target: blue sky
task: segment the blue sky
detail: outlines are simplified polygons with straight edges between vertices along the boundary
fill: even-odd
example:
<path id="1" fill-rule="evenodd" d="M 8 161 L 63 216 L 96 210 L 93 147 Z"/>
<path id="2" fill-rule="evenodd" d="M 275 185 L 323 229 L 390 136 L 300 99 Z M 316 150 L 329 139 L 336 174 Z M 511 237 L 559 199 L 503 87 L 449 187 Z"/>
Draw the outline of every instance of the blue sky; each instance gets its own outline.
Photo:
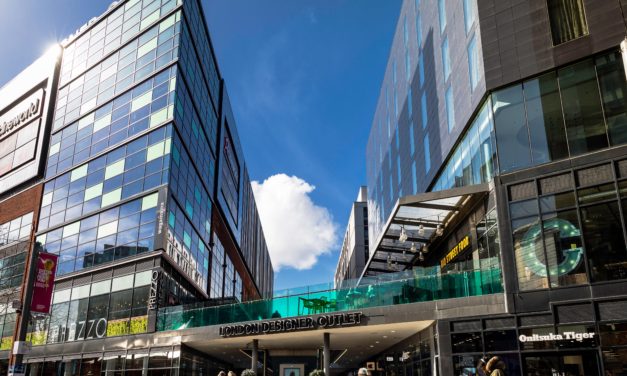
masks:
<path id="1" fill-rule="evenodd" d="M 278 206 L 270 200 L 292 197 L 293 201 L 284 201 L 286 208 L 301 208 L 300 213 L 262 213 L 262 221 L 279 221 L 279 217 L 294 214 L 293 223 L 304 225 L 301 233 L 290 232 L 281 242 L 300 243 L 296 248 L 275 247 L 285 253 L 295 249 L 293 266 L 283 264 L 276 274 L 275 289 L 331 281 L 351 205 L 361 184 L 365 184 L 365 148 L 369 130 L 402 0 L 202 0 L 220 69 L 226 82 L 251 179 L 258 182 L 256 192 L 265 194 L 260 209 L 272 210 Z M 0 52 L 0 86 L 43 53 L 50 44 L 67 36 L 89 19 L 102 13 L 111 2 L 99 0 L 1 0 L 0 5 Z M 283 224 L 267 225 L 269 233 Z"/>

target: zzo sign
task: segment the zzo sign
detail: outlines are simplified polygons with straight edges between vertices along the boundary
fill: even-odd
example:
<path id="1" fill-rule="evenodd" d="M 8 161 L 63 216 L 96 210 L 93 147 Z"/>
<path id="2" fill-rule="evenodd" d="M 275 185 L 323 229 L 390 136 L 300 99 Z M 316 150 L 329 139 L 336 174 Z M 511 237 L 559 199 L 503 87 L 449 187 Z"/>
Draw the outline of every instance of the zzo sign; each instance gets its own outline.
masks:
<path id="1" fill-rule="evenodd" d="M 100 319 L 84 320 L 71 323 L 69 326 L 63 325 L 56 326 L 51 328 L 50 336 L 58 341 L 54 342 L 68 342 L 80 340 L 99 338 L 105 338 L 107 331 L 107 318 L 98 318 Z"/>

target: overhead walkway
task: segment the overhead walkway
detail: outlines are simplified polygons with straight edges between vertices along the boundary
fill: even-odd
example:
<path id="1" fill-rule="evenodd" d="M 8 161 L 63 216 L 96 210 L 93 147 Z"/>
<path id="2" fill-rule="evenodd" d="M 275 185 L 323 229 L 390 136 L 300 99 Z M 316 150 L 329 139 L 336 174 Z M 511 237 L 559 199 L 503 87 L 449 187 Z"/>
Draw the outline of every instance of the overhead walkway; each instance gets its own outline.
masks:
<path id="1" fill-rule="evenodd" d="M 367 308 L 402 305 L 406 304 L 502 293 L 501 271 L 497 268 L 451 272 L 441 275 L 439 266 L 434 266 L 362 278 L 358 284 L 356 279 L 347 281 L 339 288 L 335 288 L 331 285 L 317 285 L 277 292 L 272 299 L 260 300 L 250 302 L 208 307 L 201 304 L 169 307 L 158 311 L 157 331 L 179 330 L 198 327 L 229 324 L 243 322 L 295 317 L 319 314 L 360 310 Z"/>

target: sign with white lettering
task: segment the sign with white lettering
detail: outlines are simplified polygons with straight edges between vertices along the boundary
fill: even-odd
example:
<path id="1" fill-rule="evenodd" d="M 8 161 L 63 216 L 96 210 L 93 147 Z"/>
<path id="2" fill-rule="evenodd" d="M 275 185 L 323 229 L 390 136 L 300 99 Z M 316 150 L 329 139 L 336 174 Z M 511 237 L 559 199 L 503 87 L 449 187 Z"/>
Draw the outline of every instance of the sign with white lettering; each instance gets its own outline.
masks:
<path id="1" fill-rule="evenodd" d="M 39 89 L 30 96 L 0 116 L 0 140 L 7 138 L 28 123 L 41 115 L 43 104 L 43 89 Z"/>
<path id="2" fill-rule="evenodd" d="M 219 328 L 219 332 L 222 337 L 230 337 L 252 335 L 278 333 L 306 330 L 343 327 L 360 325 L 363 316 L 362 312 L 355 312 L 351 313 L 343 313 L 324 315 L 313 317 L 300 317 L 258 322 L 223 326 Z"/>
<path id="3" fill-rule="evenodd" d="M 581 342 L 585 339 L 593 339 L 596 333 L 592 332 L 587 332 L 583 333 L 577 332 L 565 332 L 561 334 L 556 334 L 550 333 L 542 335 L 537 334 L 533 334 L 529 336 L 525 335 L 519 335 L 519 341 L 524 343 L 527 342 L 557 341 L 568 341 L 573 340 Z"/>

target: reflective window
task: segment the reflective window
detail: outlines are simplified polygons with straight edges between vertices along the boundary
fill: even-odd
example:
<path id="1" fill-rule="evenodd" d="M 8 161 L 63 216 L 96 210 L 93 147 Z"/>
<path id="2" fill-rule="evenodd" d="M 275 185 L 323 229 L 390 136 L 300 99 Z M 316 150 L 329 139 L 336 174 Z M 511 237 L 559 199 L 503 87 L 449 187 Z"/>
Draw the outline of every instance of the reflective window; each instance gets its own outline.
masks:
<path id="1" fill-rule="evenodd" d="M 446 27 L 447 20 L 446 19 L 446 1 L 444 0 L 438 0 L 438 9 L 439 25 L 439 29 L 441 33 L 443 32 Z"/>
<path id="2" fill-rule="evenodd" d="M 531 165 L 530 152 L 530 144 L 528 131 L 525 122 L 525 111 L 522 86 L 517 85 L 504 89 L 500 90 L 494 93 L 492 98 L 493 104 L 494 120 L 498 145 L 499 165 L 502 171 L 506 172 Z"/>
<path id="3" fill-rule="evenodd" d="M 574 156 L 608 147 L 608 142 L 597 81 L 593 60 L 586 60 L 579 63 L 558 70 L 559 83 L 562 95 L 562 102 L 567 131 L 570 154 Z"/>
<path id="4" fill-rule="evenodd" d="M 423 139 L 424 155 L 424 159 L 425 173 L 428 173 L 430 169 L 431 165 L 430 146 L 428 132 Z"/>
<path id="5" fill-rule="evenodd" d="M 574 209 L 560 212 L 542 215 L 542 222 L 544 245 L 547 257 L 550 283 L 552 287 L 583 284 L 588 283 L 584 261 L 585 255 L 577 213 Z"/>
<path id="6" fill-rule="evenodd" d="M 134 195 L 166 183 L 168 179 L 169 156 L 171 149 L 171 139 L 169 135 L 172 130 L 170 126 L 160 128 L 154 131 L 74 169 L 50 181 L 45 184 L 39 223 L 39 231 L 52 227 L 114 204 Z"/>
<path id="7" fill-rule="evenodd" d="M 518 285 L 521 290 L 526 290 L 539 289 L 548 287 L 548 283 L 546 267 L 546 260 L 543 247 L 542 238 L 538 216 L 512 220 L 513 243 L 515 254 L 515 259 L 518 278 Z"/>
<path id="8" fill-rule="evenodd" d="M 442 62 L 444 78 L 445 82 L 449 77 L 451 72 L 451 65 L 450 61 L 449 46 L 448 39 L 446 36 L 444 40 L 442 43 L 441 51 L 442 57 Z"/>
<path id="9" fill-rule="evenodd" d="M 57 275 L 62 275 L 86 268 L 153 250 L 154 234 L 156 217 L 157 193 L 150 195 L 107 210 L 38 236 L 37 239 L 47 252 L 59 255 L 57 270 Z"/>
<path id="10" fill-rule="evenodd" d="M 554 45 L 558 45 L 563 43 L 583 36 L 588 35 L 588 27 L 586 19 L 583 0 L 547 0 L 552 36 Z"/>
<path id="11" fill-rule="evenodd" d="M 421 111 L 422 127 L 424 130 L 427 126 L 428 118 L 427 105 L 427 101 L 426 94 L 427 93 L 423 92 L 421 98 Z"/>
<path id="12" fill-rule="evenodd" d="M 417 44 L 419 48 L 421 47 L 422 43 L 422 32 L 421 17 L 419 12 L 417 12 L 416 17 L 416 34 Z"/>
<path id="13" fill-rule="evenodd" d="M 447 119 L 448 131 L 451 132 L 455 126 L 455 113 L 454 106 L 455 106 L 454 102 L 452 86 L 449 86 L 446 91 L 445 96 L 446 113 Z"/>
<path id="14" fill-rule="evenodd" d="M 28 213 L 1 224 L 0 225 L 0 246 L 1 246 L 29 237 L 31 233 L 32 228 L 33 216 L 33 212 Z"/>
<path id="15" fill-rule="evenodd" d="M 464 21 L 466 33 L 468 33 L 472 27 L 476 19 L 476 8 L 475 10 L 476 5 L 475 0 L 463 0 Z"/>
<path id="16" fill-rule="evenodd" d="M 165 66 L 178 56 L 178 33 L 180 29 L 180 12 L 177 12 L 143 34 L 109 57 L 86 72 L 58 91 L 56 109 L 53 130 L 56 130 L 82 116 L 87 114 L 97 107 L 108 102 L 114 97 L 124 92 L 133 85 L 142 81 L 161 67 Z"/>
<path id="17" fill-rule="evenodd" d="M 625 78 L 625 72 L 621 54 L 618 51 L 596 58 L 596 66 L 602 98 L 605 118 L 609 133 L 610 141 L 611 145 L 617 145 L 627 143 L 627 86 Z"/>
<path id="18" fill-rule="evenodd" d="M 603 204 L 590 206 L 581 209 L 583 232 L 591 276 L 592 282 L 627 278 L 627 252 L 625 244 L 618 205 L 615 201 Z"/>
<path id="19" fill-rule="evenodd" d="M 476 41 L 476 36 L 473 36 L 471 40 L 468 45 L 467 52 L 468 56 L 468 60 L 469 76 L 470 80 L 471 90 L 475 89 L 479 80 L 481 74 L 479 66 L 480 62 L 480 58 Z M 464 0 L 466 4 L 466 2 L 472 0 Z"/>
<path id="20" fill-rule="evenodd" d="M 411 118 L 413 110 L 412 109 L 412 90 L 410 86 L 408 89 L 407 101 L 408 117 Z"/>
<path id="21" fill-rule="evenodd" d="M 451 334 L 452 349 L 453 353 L 483 352 L 483 343 L 480 332 L 472 333 L 459 333 Z"/>
<path id="22" fill-rule="evenodd" d="M 568 148 L 564 126 L 564 120 L 562 114 L 560 95 L 559 94 L 556 74 L 552 72 L 535 79 L 524 82 L 524 91 L 526 106 L 527 119 L 531 144 L 531 150 L 533 163 L 538 164 L 568 157 Z"/>

